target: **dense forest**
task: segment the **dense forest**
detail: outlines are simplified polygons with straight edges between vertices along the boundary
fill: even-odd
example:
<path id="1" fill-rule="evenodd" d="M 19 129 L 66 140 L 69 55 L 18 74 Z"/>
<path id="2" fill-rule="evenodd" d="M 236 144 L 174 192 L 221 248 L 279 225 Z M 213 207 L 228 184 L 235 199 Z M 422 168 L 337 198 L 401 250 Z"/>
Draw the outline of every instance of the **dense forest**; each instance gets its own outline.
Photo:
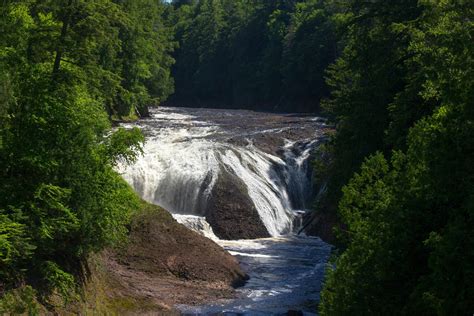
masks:
<path id="1" fill-rule="evenodd" d="M 327 180 L 327 189 L 315 206 L 315 212 L 336 214 L 340 222 L 334 264 L 329 267 L 319 307 L 320 315 L 373 314 L 465 315 L 474 313 L 474 80 L 474 2 L 448 0 L 350 1 L 320 0 L 184 0 L 168 3 L 152 0 L 9 0 L 1 2 L 0 38 L 0 314 L 13 312 L 14 301 L 32 301 L 36 295 L 40 301 L 55 291 L 67 301 L 79 283 L 81 264 L 89 254 L 126 238 L 131 215 L 141 201 L 113 169 L 120 163 L 132 162 L 140 152 L 144 138 L 138 130 L 112 129 L 112 122 L 146 116 L 148 107 L 164 103 L 176 106 L 220 107 L 297 112 L 320 112 L 336 126 L 314 163 L 319 178 Z"/>
<path id="2" fill-rule="evenodd" d="M 332 5 L 328 6 L 321 1 L 289 1 L 281 0 L 269 1 L 224 0 L 220 1 L 176 1 L 174 5 L 176 9 L 173 22 L 179 47 L 174 54 L 177 63 L 173 66 L 173 75 L 176 85 L 176 92 L 167 103 L 180 106 L 208 106 L 228 108 L 245 108 L 262 110 L 296 111 L 312 112 L 317 111 L 321 98 L 328 95 L 328 89 L 324 80 L 325 74 L 324 70 L 335 60 L 337 48 L 334 25 L 330 20 Z"/>
<path id="3" fill-rule="evenodd" d="M 470 1 L 348 1 L 339 8 L 334 20 L 341 32 L 344 48 L 336 62 L 329 67 L 327 80 L 332 95 L 324 101 L 324 108 L 337 124 L 336 134 L 326 148 L 332 158 L 324 166 L 330 180 L 327 195 L 330 204 L 338 205 L 338 212 L 344 225 L 340 233 L 345 247 L 335 263 L 336 268 L 330 272 L 322 296 L 321 314 L 414 314 L 427 315 L 468 314 L 474 310 L 474 237 L 474 135 L 472 98 L 474 94 L 474 3 Z"/>
<path id="4" fill-rule="evenodd" d="M 66 300 L 73 298 L 82 264 L 89 254 L 126 237 L 130 214 L 139 205 L 138 197 L 113 169 L 120 162 L 132 161 L 140 151 L 143 137 L 140 131 L 119 129 L 111 134 L 111 121 L 115 119 L 130 119 L 146 112 L 146 106 L 162 101 L 173 89 L 170 67 L 173 61 L 169 53 L 173 49 L 172 32 L 163 24 L 164 4 L 151 0 L 136 1 L 84 0 L 57 1 L 53 0 L 26 1 L 3 1 L 0 8 L 0 166 L 0 296 L 0 314 L 25 312 L 36 292 L 41 300 L 55 291 Z M 22 288 L 22 292 L 9 291 L 18 287 Z"/>

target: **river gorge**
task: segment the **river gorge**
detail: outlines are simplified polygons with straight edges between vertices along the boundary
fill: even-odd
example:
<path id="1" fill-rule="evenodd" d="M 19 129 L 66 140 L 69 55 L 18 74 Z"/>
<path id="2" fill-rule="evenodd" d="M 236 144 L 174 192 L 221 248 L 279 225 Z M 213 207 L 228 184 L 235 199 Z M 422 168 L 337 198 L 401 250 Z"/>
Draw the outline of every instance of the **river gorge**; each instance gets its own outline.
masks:
<path id="1" fill-rule="evenodd" d="M 151 110 L 151 116 L 134 123 L 122 125 L 127 128 L 138 126 L 146 136 L 143 154 L 136 163 L 120 170 L 124 178 L 144 200 L 167 209 L 177 221 L 211 239 L 237 258 L 242 268 L 250 277 L 246 284 L 238 288 L 236 298 L 210 302 L 204 306 L 180 305 L 176 307 L 185 315 L 282 315 L 292 311 L 310 315 L 315 313 L 326 266 L 332 247 L 316 236 L 308 236 L 301 230 L 304 217 L 315 197 L 325 185 L 312 183 L 310 161 L 315 148 L 323 142 L 328 128 L 322 118 L 306 115 L 265 113 L 239 110 L 198 109 L 159 107 Z"/>

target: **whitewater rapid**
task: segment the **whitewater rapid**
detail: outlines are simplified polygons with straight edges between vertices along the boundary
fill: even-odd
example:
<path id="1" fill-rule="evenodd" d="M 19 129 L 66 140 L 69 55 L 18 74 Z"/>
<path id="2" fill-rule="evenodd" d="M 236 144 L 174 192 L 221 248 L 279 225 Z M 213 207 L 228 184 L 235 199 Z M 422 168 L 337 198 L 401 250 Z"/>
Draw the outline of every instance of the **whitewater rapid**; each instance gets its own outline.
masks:
<path id="1" fill-rule="evenodd" d="M 277 237 L 253 240 L 227 241 L 222 241 L 218 243 L 238 259 L 242 268 L 247 272 L 250 277 L 249 281 L 242 287 L 237 289 L 237 298 L 232 300 L 224 300 L 210 303 L 203 306 L 194 306 L 182 305 L 178 306 L 183 315 L 247 315 L 251 316 L 286 315 L 290 311 L 298 311 L 307 316 L 317 315 L 317 306 L 327 262 L 331 247 L 316 237 L 290 235 Z"/>
<path id="2" fill-rule="evenodd" d="M 286 126 L 269 129 L 250 128 L 246 130 L 227 121 L 221 125 L 217 122 L 205 121 L 206 117 L 199 117 L 199 110 L 192 113 L 179 113 L 177 109 L 162 108 L 152 110 L 151 118 L 140 121 L 138 126 L 143 129 L 147 139 L 144 148 L 144 154 L 134 165 L 121 169 L 123 176 L 146 201 L 159 205 L 174 214 L 183 214 L 205 216 L 208 200 L 218 177 L 224 170 L 240 178 L 245 185 L 249 196 L 254 204 L 265 227 L 271 236 L 279 236 L 294 231 L 295 217 L 306 205 L 311 189 L 307 166 L 307 161 L 311 151 L 318 142 L 317 130 L 304 142 L 282 138 L 284 143 L 281 147 L 282 152 L 280 156 L 260 150 L 255 143 L 256 135 L 280 133 L 290 127 Z M 240 143 L 234 144 L 236 137 Z"/>
<path id="3" fill-rule="evenodd" d="M 132 124 L 124 124 L 125 128 L 139 126 L 145 135 L 144 155 L 133 165 L 120 167 L 123 177 L 146 201 L 159 205 L 171 212 L 177 221 L 215 241 L 236 257 L 251 278 L 247 284 L 238 290 L 239 295 L 237 300 L 218 302 L 199 307 L 179 306 L 183 313 L 193 315 L 222 313 L 226 314 L 263 315 L 284 313 L 290 310 L 300 310 L 309 315 L 315 310 L 325 267 L 331 247 L 316 237 L 298 236 L 294 233 L 299 227 L 301 215 L 306 209 L 314 194 L 309 166 L 311 154 L 323 138 L 324 121 L 314 117 L 283 115 L 245 111 L 169 108 L 151 109 L 151 117 Z M 271 238 L 229 241 L 221 240 L 214 234 L 213 229 L 206 220 L 209 201 L 222 173 L 230 173 L 241 181 L 262 222 Z"/>

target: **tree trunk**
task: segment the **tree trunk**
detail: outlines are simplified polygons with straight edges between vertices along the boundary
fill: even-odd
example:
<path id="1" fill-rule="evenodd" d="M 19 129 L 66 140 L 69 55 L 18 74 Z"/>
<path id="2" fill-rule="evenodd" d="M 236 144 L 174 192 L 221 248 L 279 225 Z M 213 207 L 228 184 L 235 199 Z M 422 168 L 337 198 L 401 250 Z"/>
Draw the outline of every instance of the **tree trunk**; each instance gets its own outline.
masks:
<path id="1" fill-rule="evenodd" d="M 61 60 L 63 52 L 63 49 L 64 43 L 67 33 L 70 21 L 71 11 L 72 1 L 74 0 L 68 0 L 67 6 L 64 9 L 64 13 L 62 19 L 62 23 L 63 23 L 59 40 L 56 50 L 56 54 L 52 72 L 53 76 L 57 74 L 59 72 Z"/>

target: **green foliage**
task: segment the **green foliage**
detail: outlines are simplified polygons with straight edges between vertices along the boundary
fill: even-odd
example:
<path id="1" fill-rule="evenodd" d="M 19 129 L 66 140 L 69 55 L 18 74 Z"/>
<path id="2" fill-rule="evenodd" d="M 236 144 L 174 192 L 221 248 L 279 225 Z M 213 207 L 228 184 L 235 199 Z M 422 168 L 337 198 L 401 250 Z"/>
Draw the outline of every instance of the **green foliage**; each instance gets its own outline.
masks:
<path id="1" fill-rule="evenodd" d="M 0 284 L 3 310 L 29 312 L 29 297 L 36 296 L 26 286 L 25 295 L 11 290 L 22 284 L 34 284 L 40 298 L 45 299 L 52 293 L 59 293 L 65 300 L 73 296 L 77 281 L 75 276 L 88 254 L 123 240 L 126 236 L 130 215 L 140 204 L 138 197 L 114 170 L 118 163 L 132 163 L 140 153 L 144 138 L 139 130 L 111 129 L 109 116 L 120 112 L 127 115 L 139 108 L 142 114 L 150 103 L 163 101 L 171 91 L 172 81 L 169 75 L 172 60 L 169 54 L 174 45 L 169 37 L 169 30 L 163 26 L 164 3 L 152 1 L 115 2 L 110 0 L 30 1 L 5 1 L 0 8 L 0 166 Z M 125 93 L 131 101 L 124 107 L 116 102 Z"/>
<path id="2" fill-rule="evenodd" d="M 76 290 L 75 281 L 74 276 L 64 271 L 55 263 L 50 261 L 46 261 L 41 265 L 40 269 L 44 284 L 49 288 L 54 289 L 63 297 L 66 302 L 72 297 Z"/>
<path id="3" fill-rule="evenodd" d="M 143 135 L 139 129 L 136 127 L 130 130 L 126 130 L 122 128 L 117 129 L 107 140 L 107 145 L 108 155 L 113 163 L 115 164 L 120 161 L 127 163 L 131 163 L 135 161 L 139 154 L 143 153 L 141 146 L 145 140 Z"/>
<path id="4" fill-rule="evenodd" d="M 390 123 L 388 107 L 398 93 L 403 90 L 407 82 L 407 74 L 409 69 L 404 61 L 411 55 L 406 49 L 409 42 L 409 34 L 398 26 L 402 24 L 414 25 L 421 11 L 416 0 L 399 1 L 395 2 L 375 1 L 368 4 L 363 1 L 354 0 L 338 4 L 337 12 L 345 12 L 334 17 L 339 29 L 342 29 L 344 48 L 340 57 L 328 70 L 328 84 L 331 90 L 331 96 L 324 103 L 325 110 L 337 123 L 337 133 L 333 140 L 335 154 L 331 168 L 332 178 L 328 186 L 328 199 L 334 204 L 340 197 L 341 187 L 345 184 L 367 156 L 379 150 L 388 153 L 394 146 L 385 141 L 385 132 Z"/>
<path id="5" fill-rule="evenodd" d="M 8 213 L 2 209 L 0 216 L 0 275 L 2 279 L 7 277 L 6 273 L 13 273 L 13 271 L 8 271 L 7 269 L 11 264 L 11 263 L 20 258 L 29 258 L 31 255 L 34 248 L 29 241 L 29 240 L 25 225 L 13 220 L 7 215 L 2 213 Z"/>
<path id="6" fill-rule="evenodd" d="M 70 195 L 71 191 L 57 186 L 41 183 L 34 194 L 33 201 L 31 205 L 31 212 L 35 214 L 35 219 L 39 221 L 38 236 L 34 236 L 42 243 L 47 244 L 49 240 L 53 240 L 60 239 L 63 235 L 67 235 L 77 230 L 79 225 L 79 221 L 76 215 L 66 206 Z M 55 245 L 50 246 L 55 247 Z"/>
<path id="7" fill-rule="evenodd" d="M 392 209 L 397 203 L 394 190 L 391 186 L 399 171 L 394 167 L 389 173 L 389 166 L 382 154 L 378 153 L 363 164 L 360 173 L 356 174 L 344 189 L 344 196 L 339 206 L 339 210 L 343 221 L 348 225 L 345 233 L 350 241 L 350 245 L 336 261 L 336 268 L 329 270 L 322 297 L 321 315 L 358 314 L 390 314 L 400 301 L 396 295 L 405 295 L 403 290 L 404 280 L 403 267 L 407 267 L 410 262 L 406 262 L 406 266 L 400 267 L 400 260 L 405 260 L 409 258 L 401 258 L 398 250 L 401 248 L 402 236 L 398 237 L 392 220 L 401 215 L 398 208 Z M 401 243 L 395 249 L 393 243 L 397 240 Z"/>
<path id="8" fill-rule="evenodd" d="M 65 80 L 76 83 L 81 82 L 86 84 L 88 92 L 96 98 L 103 100 L 109 115 L 120 118 L 132 114 L 147 115 L 147 105 L 155 104 L 164 101 L 173 90 L 173 81 L 170 75 L 170 68 L 174 61 L 170 55 L 174 47 L 171 30 L 164 25 L 165 3 L 150 0 L 128 1 L 96 0 L 91 1 L 77 0 L 60 1 L 56 0 L 47 1 L 21 1 L 9 2 L 2 6 L 2 20 L 0 24 L 3 33 L 2 38 L 4 45 L 0 58 L 4 58 L 12 66 L 17 67 L 22 63 L 28 62 L 39 64 L 49 69 L 56 80 Z"/>
<path id="9" fill-rule="evenodd" d="M 26 314 L 30 316 L 40 315 L 40 311 L 39 306 L 36 300 L 36 291 L 30 286 L 26 286 L 21 288 L 10 291 L 4 294 L 2 298 L 0 298 L 0 314 L 5 315 L 21 315 Z"/>
<path id="10" fill-rule="evenodd" d="M 363 164 L 360 173 L 356 174 L 345 188 L 339 208 L 343 221 L 347 224 L 348 247 L 336 262 L 336 268 L 329 273 L 322 296 L 323 300 L 321 313 L 327 315 L 352 313 L 359 314 L 390 314 L 394 309 L 403 314 L 463 314 L 472 310 L 474 259 L 472 233 L 473 169 L 467 162 L 473 159 L 472 144 L 460 141 L 452 154 L 452 139 L 462 140 L 473 135 L 473 127 L 460 126 L 452 120 L 461 113 L 451 113 L 447 108 L 441 108 L 431 117 L 420 121 L 410 132 L 408 154 L 394 153 L 391 168 L 381 154 L 372 157 Z M 458 172 L 464 176 L 455 177 Z"/>
<path id="11" fill-rule="evenodd" d="M 172 39 L 171 29 L 165 26 L 163 19 L 164 7 L 159 1 L 147 0 L 126 0 L 120 2 L 127 14 L 128 20 L 120 29 L 119 36 L 122 48 L 119 57 L 122 64 L 122 86 L 117 97 L 115 112 L 120 116 L 126 116 L 135 111 L 140 115 L 147 115 L 147 106 L 151 104 L 158 104 L 163 101 L 173 92 L 174 82 L 171 76 L 171 66 L 174 62 L 170 55 L 175 45 Z M 111 62 L 108 57 L 106 62 Z"/>
<path id="12" fill-rule="evenodd" d="M 356 162 L 348 171 L 359 169 L 343 189 L 339 207 L 340 218 L 347 226 L 345 233 L 346 248 L 329 271 L 323 292 L 320 310 L 322 315 L 357 314 L 384 314 L 457 315 L 470 314 L 474 309 L 474 233 L 473 229 L 474 191 L 474 113 L 471 106 L 473 93 L 474 46 L 472 42 L 474 9 L 471 2 L 421 1 L 416 19 L 400 19 L 390 28 L 406 40 L 397 44 L 396 50 L 404 57 L 402 66 L 404 70 L 391 81 L 404 81 L 396 93 L 383 92 L 386 100 L 378 105 L 378 99 L 367 100 L 367 106 L 381 106 L 386 123 L 382 129 L 370 131 L 384 142 L 375 146 L 370 138 L 360 136 L 368 126 L 361 126 L 358 120 L 364 117 L 380 118 L 376 111 L 355 113 L 352 105 L 365 99 L 362 87 L 339 80 L 333 72 L 331 77 L 338 86 L 329 104 L 339 116 L 338 130 L 333 148 L 336 162 L 331 168 L 355 158 L 337 151 L 343 143 L 353 142 L 371 149 L 367 152 L 385 149 L 385 154 L 379 153 L 372 155 L 358 168 Z M 334 69 L 350 71 L 362 78 L 362 70 L 355 71 L 355 61 L 343 55 Z M 359 32 L 366 29 L 371 36 L 378 36 L 377 24 L 355 25 L 353 31 Z M 380 68 L 385 76 L 393 76 L 393 70 Z M 370 12 L 372 8 L 362 5 L 358 9 Z M 397 18 L 398 11 L 393 10 L 389 12 Z M 338 101 L 348 102 L 342 107 Z M 359 152 L 357 158 L 366 155 Z"/>
<path id="13" fill-rule="evenodd" d="M 324 81 L 324 71 L 327 65 L 332 62 L 335 56 L 335 41 L 333 28 L 323 0 L 315 0 L 298 3 L 291 1 L 254 1 L 250 3 L 244 0 L 203 0 L 190 4 L 176 3 L 172 20 L 176 25 L 176 36 L 180 46 L 175 54 L 177 62 L 173 70 L 176 83 L 176 92 L 171 98 L 170 103 L 180 105 L 196 105 L 267 109 L 283 109 L 295 111 L 314 111 L 318 109 L 320 99 L 328 93 Z"/>
<path id="14" fill-rule="evenodd" d="M 34 256 L 28 259 L 27 254 L 18 246 L 14 253 L 22 251 L 20 258 L 8 261 L 9 270 L 25 271 L 25 278 L 39 273 L 29 266 L 41 266 L 42 261 L 53 262 L 67 271 L 77 266 L 86 254 L 124 237 L 126 231 L 124 226 L 128 221 L 130 211 L 138 206 L 138 199 L 129 188 L 112 169 L 119 160 L 132 161 L 136 156 L 135 150 L 139 150 L 143 137 L 139 132 L 119 130 L 118 135 L 108 133 L 109 123 L 99 103 L 91 99 L 80 86 L 48 90 L 43 90 L 42 86 L 48 83 L 41 82 L 23 82 L 30 87 L 29 94 L 24 93 L 18 97 L 18 106 L 11 110 L 10 128 L 2 130 L 4 145 L 0 153 L 0 160 L 5 168 L 2 172 L 1 199 L 3 218 L 15 219 L 18 224 L 7 231 L 7 246 L 15 240 L 23 241 L 24 235 L 31 237 L 28 241 L 29 249 L 34 249 Z M 22 229 L 27 227 L 27 234 L 22 234 Z"/>
<path id="15" fill-rule="evenodd" d="M 281 63 L 282 86 L 285 90 L 284 97 L 285 103 L 294 103 L 303 105 L 295 110 L 304 110 L 304 108 L 315 109 L 319 107 L 320 100 L 328 95 L 328 89 L 325 83 L 325 71 L 329 64 L 333 62 L 336 55 L 336 42 L 334 24 L 330 17 L 330 8 L 327 3 L 320 1 L 305 1 L 296 4 L 295 11 L 291 16 L 287 32 L 284 37 L 283 56 Z"/>

